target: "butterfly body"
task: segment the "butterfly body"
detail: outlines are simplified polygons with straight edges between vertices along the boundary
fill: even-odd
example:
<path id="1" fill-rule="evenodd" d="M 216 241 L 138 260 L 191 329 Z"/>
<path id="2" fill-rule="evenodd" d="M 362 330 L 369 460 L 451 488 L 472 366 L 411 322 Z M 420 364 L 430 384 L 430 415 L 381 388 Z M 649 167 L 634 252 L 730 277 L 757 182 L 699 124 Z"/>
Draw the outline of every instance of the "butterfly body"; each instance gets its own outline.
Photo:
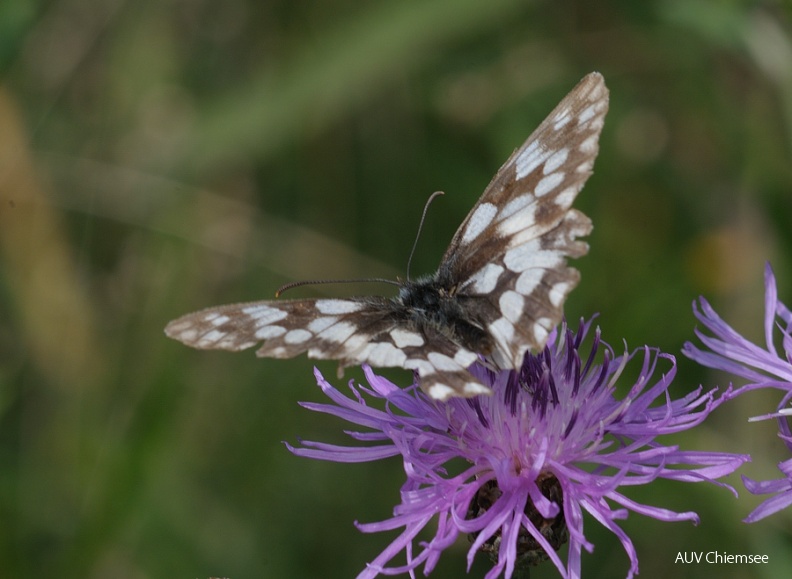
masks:
<path id="1" fill-rule="evenodd" d="M 414 330 L 424 334 L 434 332 L 463 347 L 482 355 L 488 355 L 492 350 L 491 339 L 480 320 L 474 315 L 475 303 L 471 305 L 467 297 L 458 294 L 458 287 L 452 283 L 441 281 L 441 276 L 439 272 L 433 276 L 418 279 L 414 282 L 408 281 L 401 286 L 398 297 L 394 299 L 396 317 L 404 314 L 402 319 Z"/>
<path id="2" fill-rule="evenodd" d="M 398 294 L 392 298 L 373 296 L 338 299 L 271 300 L 214 307 L 189 314 L 169 323 L 165 334 L 195 348 L 239 351 L 259 345 L 258 357 L 289 358 L 305 352 L 312 358 L 338 360 L 341 367 L 364 364 L 380 367 L 401 367 L 417 372 L 422 387 L 431 397 L 442 400 L 455 396 L 473 396 L 490 391 L 467 370 L 483 356 L 498 368 L 519 368 L 527 351 L 539 351 L 562 317 L 565 298 L 579 281 L 579 272 L 566 265 L 566 258 L 584 256 L 589 246 L 578 239 L 591 231 L 591 220 L 570 206 L 591 173 L 609 100 L 602 76 L 591 72 L 561 102 L 498 171 L 453 238 L 434 275 L 401 282 Z"/>

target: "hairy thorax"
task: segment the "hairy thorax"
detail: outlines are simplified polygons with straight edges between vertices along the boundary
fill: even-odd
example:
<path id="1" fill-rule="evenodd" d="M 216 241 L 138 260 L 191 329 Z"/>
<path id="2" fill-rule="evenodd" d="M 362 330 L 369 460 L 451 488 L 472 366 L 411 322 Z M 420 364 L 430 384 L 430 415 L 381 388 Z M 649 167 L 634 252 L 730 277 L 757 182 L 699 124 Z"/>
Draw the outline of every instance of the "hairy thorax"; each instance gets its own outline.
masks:
<path id="1" fill-rule="evenodd" d="M 491 339 L 479 320 L 471 316 L 472 311 L 467 305 L 468 297 L 457 293 L 455 287 L 447 287 L 431 275 L 414 281 L 404 282 L 395 301 L 404 316 L 404 321 L 411 323 L 421 332 L 438 332 L 454 342 L 476 353 L 485 355 L 490 353 L 492 349 Z"/>

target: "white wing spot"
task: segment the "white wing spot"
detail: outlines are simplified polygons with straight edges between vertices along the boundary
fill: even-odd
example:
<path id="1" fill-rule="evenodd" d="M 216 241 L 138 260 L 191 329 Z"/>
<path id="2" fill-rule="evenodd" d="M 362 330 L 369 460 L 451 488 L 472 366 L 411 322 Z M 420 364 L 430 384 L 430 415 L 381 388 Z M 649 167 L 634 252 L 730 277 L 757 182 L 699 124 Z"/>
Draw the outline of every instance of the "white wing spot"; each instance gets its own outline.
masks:
<path id="1" fill-rule="evenodd" d="M 491 222 L 497 212 L 497 207 L 491 203 L 481 203 L 474 211 L 471 215 L 462 238 L 462 243 L 469 243 L 484 231 L 484 230 Z"/>
<path id="2" fill-rule="evenodd" d="M 542 323 L 549 325 L 551 324 L 550 320 L 546 318 L 542 318 L 536 322 L 533 327 L 533 331 L 536 343 L 543 347 L 549 334 L 548 329 Z"/>
<path id="3" fill-rule="evenodd" d="M 338 343 L 342 343 L 348 340 L 352 336 L 354 335 L 357 330 L 356 326 L 348 322 L 340 322 L 332 326 L 329 330 L 322 333 L 321 338 Z"/>
<path id="4" fill-rule="evenodd" d="M 571 119 L 571 112 L 569 109 L 565 109 L 557 114 L 554 120 L 554 130 L 558 131 L 566 125 Z"/>
<path id="5" fill-rule="evenodd" d="M 417 333 L 399 328 L 395 328 L 390 331 L 390 335 L 397 347 L 402 348 L 410 346 L 418 347 L 423 346 L 425 342 L 422 336 Z"/>
<path id="6" fill-rule="evenodd" d="M 365 362 L 365 358 L 361 358 L 361 351 L 364 351 L 366 344 L 371 336 L 360 334 L 354 334 L 344 341 L 344 347 L 349 357 L 355 356 L 360 363 Z"/>
<path id="7" fill-rule="evenodd" d="M 464 393 L 468 395 L 492 394 L 492 390 L 484 385 L 477 382 L 466 382 L 463 388 Z"/>
<path id="8" fill-rule="evenodd" d="M 543 177 L 536 186 L 533 193 L 538 197 L 542 197 L 556 188 L 564 179 L 564 172 L 555 172 Z"/>
<path id="9" fill-rule="evenodd" d="M 597 148 L 598 144 L 598 134 L 595 133 L 587 138 L 579 144 L 579 150 L 585 154 L 589 155 L 595 152 Z M 586 166 L 587 164 L 586 170 L 590 169 L 591 163 L 587 161 Z M 578 172 L 582 172 L 579 166 Z"/>
<path id="10" fill-rule="evenodd" d="M 178 333 L 179 339 L 184 342 L 190 342 L 194 341 L 197 336 L 197 332 L 195 328 L 190 328 L 182 331 Z"/>
<path id="11" fill-rule="evenodd" d="M 567 160 L 569 153 L 569 148 L 562 148 L 550 156 L 545 163 L 543 169 L 543 173 L 546 175 L 555 171 L 559 167 Z"/>
<path id="12" fill-rule="evenodd" d="M 206 333 L 198 340 L 197 345 L 200 347 L 205 347 L 215 343 L 227 335 L 222 332 L 215 330 Z"/>
<path id="13" fill-rule="evenodd" d="M 338 317 L 329 316 L 327 317 L 319 317 L 314 319 L 307 325 L 307 329 L 314 334 L 318 334 L 322 332 L 328 328 L 332 326 L 338 321 Z"/>
<path id="14" fill-rule="evenodd" d="M 585 123 L 595 116 L 596 112 L 596 104 L 591 104 L 581 111 L 578 117 L 578 124 L 581 125 Z"/>
<path id="15" fill-rule="evenodd" d="M 515 213 L 500 223 L 498 227 L 498 233 L 504 237 L 509 237 L 519 232 L 536 226 L 535 211 L 539 207 L 537 206 L 531 208 L 527 208 L 522 211 Z"/>
<path id="16" fill-rule="evenodd" d="M 260 304 L 259 305 L 249 306 L 242 309 L 242 312 L 248 315 L 256 321 L 257 325 L 261 326 L 270 324 L 281 320 L 288 316 L 286 311 L 268 305 Z"/>
<path id="17" fill-rule="evenodd" d="M 372 365 L 389 367 L 396 366 L 400 366 L 404 364 L 406 360 L 406 353 L 387 342 L 380 342 L 382 343 L 369 344 L 362 352 L 358 358 L 364 359 Z"/>
<path id="18" fill-rule="evenodd" d="M 430 352 L 427 357 L 430 363 L 439 371 L 447 371 L 451 372 L 460 370 L 460 365 L 447 355 L 436 352 Z"/>
<path id="19" fill-rule="evenodd" d="M 255 336 L 257 339 L 264 340 L 273 338 L 278 337 L 286 333 L 287 330 L 283 326 L 271 325 L 270 326 L 266 326 L 256 331 Z"/>
<path id="20" fill-rule="evenodd" d="M 488 329 L 491 335 L 493 336 L 503 352 L 510 352 L 511 350 L 510 346 L 513 340 L 515 328 L 507 319 L 502 317 L 488 325 Z"/>
<path id="21" fill-rule="evenodd" d="M 538 229 L 538 225 L 535 227 L 527 228 L 514 234 L 511 239 L 509 245 L 513 249 L 515 249 L 526 244 L 533 243 L 534 245 L 532 250 L 547 257 L 547 254 L 552 253 L 552 250 L 541 249 L 539 243 L 542 234 L 548 232 L 548 228 L 542 229 Z"/>
<path id="22" fill-rule="evenodd" d="M 520 274 L 515 284 L 515 289 L 520 293 L 524 295 L 528 295 L 532 294 L 542 281 L 543 271 L 539 269 L 528 269 Z"/>
<path id="23" fill-rule="evenodd" d="M 512 248 L 507 251 L 504 257 L 504 263 L 508 269 L 514 272 L 523 272 L 530 268 L 552 269 L 560 266 L 563 262 L 563 256 L 558 251 L 546 250 L 541 249 L 539 239 L 532 239 Z"/>
<path id="24" fill-rule="evenodd" d="M 561 305 L 568 294 L 570 290 L 570 284 L 563 282 L 558 282 L 550 291 L 548 297 L 553 306 L 557 307 Z"/>
<path id="25" fill-rule="evenodd" d="M 320 299 L 315 302 L 315 305 L 318 311 L 323 314 L 333 315 L 351 313 L 359 311 L 364 307 L 363 303 L 350 300 L 334 299 Z"/>
<path id="26" fill-rule="evenodd" d="M 403 367 L 407 369 L 417 370 L 420 376 L 424 376 L 429 375 L 435 372 L 435 367 L 431 363 L 426 360 L 422 359 L 408 359 L 403 363 Z"/>
<path id="27" fill-rule="evenodd" d="M 431 398 L 441 401 L 443 401 L 454 395 L 455 393 L 454 389 L 444 384 L 440 383 L 435 383 L 429 388 L 428 393 Z"/>
<path id="28" fill-rule="evenodd" d="M 505 219 L 534 203 L 535 199 L 532 194 L 523 194 L 509 201 L 499 212 L 498 219 L 501 220 Z"/>
<path id="29" fill-rule="evenodd" d="M 516 179 L 521 179 L 536 169 L 548 156 L 548 152 L 543 149 L 539 141 L 531 141 L 518 157 L 515 162 L 516 166 Z"/>
<path id="30" fill-rule="evenodd" d="M 222 325 L 229 321 L 230 321 L 230 317 L 225 315 L 218 315 L 212 319 L 211 322 L 215 327 Z M 209 321 L 209 318 L 207 317 L 207 321 Z"/>
<path id="31" fill-rule="evenodd" d="M 524 307 L 524 297 L 519 293 L 510 290 L 503 293 L 499 300 L 499 304 L 503 317 L 513 323 L 515 323 L 521 318 Z"/>
<path id="32" fill-rule="evenodd" d="M 468 367 L 478 360 L 478 357 L 475 353 L 465 349 L 460 349 L 454 356 L 454 361 L 464 368 Z"/>
<path id="33" fill-rule="evenodd" d="M 488 326 L 491 334 L 503 338 L 506 343 L 513 339 L 514 329 L 513 325 L 505 318 L 500 318 Z"/>
<path id="34" fill-rule="evenodd" d="M 567 209 L 571 206 L 573 202 L 579 191 L 579 188 L 573 185 L 566 188 L 559 193 L 554 197 L 554 202 L 560 207 Z"/>
<path id="35" fill-rule="evenodd" d="M 289 344 L 299 344 L 305 342 L 311 338 L 313 334 L 307 330 L 298 328 L 290 331 L 284 336 L 284 341 Z"/>
<path id="36" fill-rule="evenodd" d="M 495 288 L 499 278 L 504 269 L 502 266 L 494 263 L 488 263 L 471 277 L 469 281 L 472 285 L 469 292 L 476 294 L 490 294 Z"/>
<path id="37" fill-rule="evenodd" d="M 537 241 L 534 240 L 509 249 L 504 256 L 504 263 L 508 269 L 514 272 L 522 272 L 532 266 L 537 253 L 540 249 Z"/>
<path id="38" fill-rule="evenodd" d="M 511 248 L 503 257 L 503 261 L 510 270 L 516 272 L 520 272 L 540 264 L 539 255 L 546 252 L 542 250 L 538 239 L 534 239 Z"/>

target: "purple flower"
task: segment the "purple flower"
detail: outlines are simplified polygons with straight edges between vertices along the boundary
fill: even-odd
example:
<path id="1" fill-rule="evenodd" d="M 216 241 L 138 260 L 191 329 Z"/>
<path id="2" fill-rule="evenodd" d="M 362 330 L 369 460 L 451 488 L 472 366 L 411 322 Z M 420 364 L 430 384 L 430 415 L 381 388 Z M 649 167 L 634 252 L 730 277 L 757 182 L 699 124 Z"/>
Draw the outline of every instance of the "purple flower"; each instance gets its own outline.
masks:
<path id="1" fill-rule="evenodd" d="M 696 334 L 707 349 L 703 351 L 688 341 L 683 348 L 683 353 L 701 365 L 721 370 L 747 379 L 749 383 L 732 393 L 732 397 L 749 390 L 771 387 L 788 392 L 792 391 L 792 313 L 778 298 L 775 278 L 771 266 L 767 264 L 765 270 L 765 307 L 764 326 L 766 347 L 759 346 L 746 339 L 720 318 L 703 296 L 699 300 L 699 306 L 694 301 L 693 308 L 695 316 L 713 335 L 709 336 L 696 328 Z M 785 352 L 783 357 L 778 354 L 773 337 L 776 326 L 780 331 Z"/>
<path id="2" fill-rule="evenodd" d="M 733 392 L 730 397 L 761 388 L 780 389 L 786 393 L 776 411 L 753 419 L 778 418 L 779 426 L 779 436 L 792 453 L 792 437 L 786 416 L 791 413 L 787 405 L 792 397 L 792 313 L 778 298 L 776 282 L 771 266 L 767 264 L 765 268 L 765 312 L 764 319 L 765 347 L 756 345 L 742 336 L 720 318 L 707 301 L 703 297 L 699 299 L 700 310 L 695 301 L 693 306 L 696 317 L 713 335 L 708 335 L 697 329 L 696 334 L 706 348 L 701 349 L 688 342 L 683 349 L 685 355 L 702 365 L 722 370 L 745 379 L 749 382 Z M 744 521 L 755 522 L 792 504 L 792 458 L 777 465 L 784 477 L 776 480 L 759 482 L 743 476 L 744 485 L 752 494 L 772 494 L 776 495 L 761 503 Z M 784 352 L 781 356 L 776 348 L 774 337 L 775 330 L 779 331 Z"/>
<path id="3" fill-rule="evenodd" d="M 764 501 L 745 518 L 743 522 L 753 523 L 788 507 L 792 502 L 792 457 L 777 465 L 783 476 L 779 479 L 764 481 L 756 481 L 743 475 L 742 480 L 747 490 L 753 494 L 771 494 L 774 495 Z M 792 435 L 786 418 L 779 418 L 779 436 L 792 453 Z M 789 400 L 790 396 L 784 398 L 783 405 Z"/>
<path id="4" fill-rule="evenodd" d="M 727 453 L 688 451 L 655 442 L 658 435 L 680 432 L 701 423 L 724 399 L 698 389 L 681 399 L 671 400 L 668 390 L 676 371 L 674 357 L 646 347 L 617 357 L 596 331 L 587 357 L 581 358 L 581 344 L 589 331 L 590 321 L 575 333 L 562 326 L 538 355 L 526 355 L 521 370 L 495 372 L 479 364 L 471 370 L 493 389 L 493 395 L 439 402 L 429 398 L 415 384 L 403 390 L 364 367 L 369 387 L 350 384 L 351 396 L 342 395 L 317 372 L 317 380 L 331 404 L 302 403 L 307 408 L 339 417 L 368 431 L 348 431 L 349 436 L 366 445 L 350 447 L 303 441 L 301 448 L 288 447 L 296 455 L 339 462 L 363 462 L 401 455 L 407 477 L 392 518 L 377 523 L 357 524 L 364 533 L 401 529 L 401 533 L 357 578 L 362 579 L 384 574 L 411 573 L 422 564 L 425 575 L 433 569 L 443 551 L 463 533 L 471 542 L 467 557 L 469 568 L 478 550 L 489 554 L 495 564 L 486 577 L 511 576 L 517 569 L 550 558 L 564 577 L 580 577 L 582 549 L 591 552 L 594 546 L 584 536 L 583 515 L 585 511 L 619 538 L 631 561 L 628 577 L 638 572 L 638 556 L 629 537 L 616 523 L 632 511 L 664 521 L 699 520 L 694 512 L 679 513 L 633 501 L 621 492 L 622 487 L 646 484 L 660 477 L 687 482 L 711 482 L 735 490 L 715 480 L 736 470 L 749 457 Z M 637 380 L 620 400 L 616 396 L 616 381 L 631 360 L 641 365 Z M 434 519 L 437 527 L 432 539 L 414 545 L 416 536 Z M 568 540 L 570 549 L 565 563 L 556 551 Z M 669 365 L 667 372 L 653 379 L 658 362 Z M 384 410 L 368 406 L 367 399 L 384 400 Z M 451 461 L 465 459 L 466 468 L 451 470 Z M 400 565 L 391 561 L 403 551 L 406 561 Z"/>

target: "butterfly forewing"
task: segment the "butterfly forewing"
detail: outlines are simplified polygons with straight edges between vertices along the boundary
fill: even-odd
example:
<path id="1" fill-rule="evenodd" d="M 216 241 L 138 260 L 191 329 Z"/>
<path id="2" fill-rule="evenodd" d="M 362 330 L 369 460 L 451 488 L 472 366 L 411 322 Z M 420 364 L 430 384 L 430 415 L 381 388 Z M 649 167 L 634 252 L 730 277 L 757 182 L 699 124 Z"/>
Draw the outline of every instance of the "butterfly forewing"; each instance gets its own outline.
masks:
<path id="1" fill-rule="evenodd" d="M 358 363 L 370 338 L 392 328 L 394 323 L 390 316 L 389 302 L 382 297 L 343 299 L 274 300 L 228 305 L 210 308 L 184 316 L 169 323 L 165 331 L 168 336 L 198 349 L 222 349 L 236 351 L 247 349 L 262 343 L 256 354 L 263 357 L 288 358 L 307 352 L 314 358 L 339 360 L 343 362 Z M 387 362 L 387 357 L 383 355 L 381 360 Z"/>
<path id="2" fill-rule="evenodd" d="M 562 316 L 563 303 L 580 278 L 576 270 L 566 265 L 566 258 L 583 256 L 589 247 L 577 239 L 591 232 L 590 219 L 570 206 L 591 173 L 608 104 L 608 92 L 600 75 L 594 72 L 583 79 L 502 166 L 457 231 L 434 276 L 415 282 L 405 282 L 397 298 L 369 297 L 341 299 L 272 300 L 216 307 L 189 314 L 168 324 L 165 334 L 195 348 L 239 351 L 259 345 L 258 356 L 286 358 L 305 353 L 314 358 L 339 360 L 341 366 L 366 363 L 378 367 L 401 367 L 418 372 L 422 388 L 433 398 L 444 400 L 452 396 L 473 396 L 489 390 L 467 370 L 483 354 L 501 368 L 519 368 L 526 350 L 540 350 Z"/>

